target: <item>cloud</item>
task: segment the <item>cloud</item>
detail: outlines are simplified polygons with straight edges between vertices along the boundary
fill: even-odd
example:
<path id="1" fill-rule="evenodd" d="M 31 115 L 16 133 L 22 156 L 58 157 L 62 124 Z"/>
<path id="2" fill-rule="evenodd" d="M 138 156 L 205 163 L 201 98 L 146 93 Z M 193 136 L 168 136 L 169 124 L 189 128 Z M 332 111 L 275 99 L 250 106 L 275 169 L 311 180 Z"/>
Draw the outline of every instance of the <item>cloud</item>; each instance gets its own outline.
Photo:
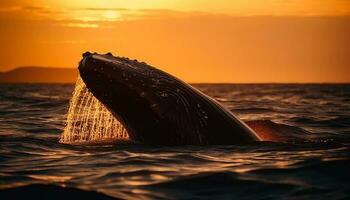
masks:
<path id="1" fill-rule="evenodd" d="M 66 24 L 61 24 L 64 26 L 71 27 L 86 28 L 99 28 L 100 26 L 99 24 L 93 23 L 68 23 Z"/>
<path id="2" fill-rule="evenodd" d="M 8 7 L 0 7 L 0 12 L 11 12 L 21 10 L 21 7 L 17 6 L 10 6 Z"/>
<path id="3" fill-rule="evenodd" d="M 23 10 L 35 11 L 39 11 L 47 9 L 46 8 L 38 6 L 25 6 L 21 7 Z"/>
<path id="4" fill-rule="evenodd" d="M 82 8 L 78 10 L 96 11 L 128 11 L 131 9 L 121 8 L 106 8 L 108 7 L 103 8 L 99 7 L 100 8 Z"/>
<path id="5" fill-rule="evenodd" d="M 49 7 L 35 6 L 9 6 L 5 7 L 0 7 L 0 20 L 13 21 L 21 21 L 36 20 L 34 21 L 43 20 L 52 20 L 63 19 L 66 13 L 64 10 L 60 9 L 53 9 Z"/>
<path id="6" fill-rule="evenodd" d="M 72 45 L 76 44 L 78 45 L 80 44 L 84 44 L 87 42 L 84 40 L 44 40 L 40 41 L 41 43 L 46 44 L 74 44 Z"/>
<path id="7" fill-rule="evenodd" d="M 87 22 L 94 25 L 90 26 L 97 28 L 96 24 L 107 22 L 109 22 L 139 20 L 160 19 L 188 18 L 206 16 L 220 16 L 224 15 L 229 16 L 240 16 L 242 15 L 228 14 L 221 14 L 202 11 L 185 11 L 166 9 L 131 9 L 120 7 L 77 7 L 73 8 L 65 7 L 55 7 L 43 6 L 32 4 L 34 5 L 10 6 L 0 6 L 0 19 L 7 20 L 15 19 L 18 20 L 40 20 L 63 21 L 67 21 L 71 20 L 78 21 L 77 23 L 87 27 L 89 26 Z M 346 6 L 338 8 L 338 15 L 350 15 L 350 9 Z M 309 8 L 307 13 L 306 11 L 301 16 L 319 16 L 314 14 L 313 8 Z M 273 15 L 282 16 L 286 8 L 281 8 L 281 13 L 277 13 L 263 14 L 266 15 Z M 247 14 L 243 16 L 251 16 L 253 15 Z M 74 28 L 79 26 L 70 26 Z M 295 4 L 294 1 L 290 2 Z M 280 5 L 286 5 L 284 3 Z M 330 8 L 331 11 L 334 8 Z"/>

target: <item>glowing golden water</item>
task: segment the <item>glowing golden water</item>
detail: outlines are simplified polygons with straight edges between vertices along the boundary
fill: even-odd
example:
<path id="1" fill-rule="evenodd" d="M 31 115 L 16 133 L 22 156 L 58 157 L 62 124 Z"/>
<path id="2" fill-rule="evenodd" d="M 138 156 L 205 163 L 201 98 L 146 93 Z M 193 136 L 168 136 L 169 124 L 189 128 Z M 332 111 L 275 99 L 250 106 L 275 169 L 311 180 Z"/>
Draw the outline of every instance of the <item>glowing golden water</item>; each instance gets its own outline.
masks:
<path id="1" fill-rule="evenodd" d="M 127 132 L 120 122 L 111 114 L 103 104 L 99 102 L 87 88 L 79 75 L 76 83 L 75 88 L 72 99 L 71 99 L 67 117 L 66 126 L 59 142 L 65 143 L 69 143 L 92 142 L 96 141 L 117 140 L 128 140 L 129 138 Z"/>

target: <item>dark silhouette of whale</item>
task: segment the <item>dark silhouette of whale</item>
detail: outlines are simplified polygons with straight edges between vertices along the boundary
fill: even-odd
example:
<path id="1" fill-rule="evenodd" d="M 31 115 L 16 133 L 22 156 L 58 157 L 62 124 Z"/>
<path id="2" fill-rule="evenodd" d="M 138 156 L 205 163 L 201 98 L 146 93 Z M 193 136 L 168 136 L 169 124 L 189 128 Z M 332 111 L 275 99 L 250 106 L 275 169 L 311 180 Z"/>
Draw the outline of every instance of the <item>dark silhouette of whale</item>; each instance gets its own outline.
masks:
<path id="1" fill-rule="evenodd" d="M 123 125 L 127 130 L 130 138 L 134 141 L 146 144 L 173 145 L 209 145 L 232 144 L 243 144 L 261 140 L 259 136 L 243 122 L 236 117 L 216 101 L 195 88 L 175 77 L 169 74 L 144 63 L 122 57 L 115 57 L 111 54 L 101 54 L 85 52 L 79 64 L 79 71 L 82 78 L 90 92 L 101 102 L 106 106 L 109 110 Z"/>

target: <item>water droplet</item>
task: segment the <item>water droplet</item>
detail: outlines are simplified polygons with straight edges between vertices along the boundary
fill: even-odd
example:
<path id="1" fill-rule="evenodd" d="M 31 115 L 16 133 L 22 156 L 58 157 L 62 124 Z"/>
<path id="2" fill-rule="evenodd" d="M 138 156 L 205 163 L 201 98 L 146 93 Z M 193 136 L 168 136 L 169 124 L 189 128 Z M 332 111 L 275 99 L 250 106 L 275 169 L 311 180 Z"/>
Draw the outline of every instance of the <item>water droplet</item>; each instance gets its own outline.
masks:
<path id="1" fill-rule="evenodd" d="M 60 142 L 66 143 L 94 141 L 98 140 L 111 139 L 111 138 L 116 139 L 125 140 L 129 138 L 128 134 L 120 122 L 109 112 L 105 106 L 96 99 L 88 90 L 86 86 L 79 75 L 73 95 L 70 102 L 69 109 L 67 117 L 66 126 L 60 140 Z M 103 94 L 106 96 L 109 94 Z"/>
<path id="2" fill-rule="evenodd" d="M 164 92 L 163 91 L 160 95 L 163 97 L 168 97 L 168 94 Z"/>

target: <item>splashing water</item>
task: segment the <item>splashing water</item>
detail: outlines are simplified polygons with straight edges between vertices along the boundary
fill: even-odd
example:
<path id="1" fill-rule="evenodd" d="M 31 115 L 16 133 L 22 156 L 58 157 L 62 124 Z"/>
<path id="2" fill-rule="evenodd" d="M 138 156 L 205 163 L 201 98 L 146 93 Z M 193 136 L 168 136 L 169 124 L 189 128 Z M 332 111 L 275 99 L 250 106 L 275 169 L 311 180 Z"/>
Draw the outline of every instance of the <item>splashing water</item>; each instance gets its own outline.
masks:
<path id="1" fill-rule="evenodd" d="M 87 142 L 102 141 L 111 140 L 115 141 L 117 140 L 124 141 L 129 139 L 127 132 L 120 122 L 117 120 L 99 100 L 95 98 L 91 92 L 89 92 L 86 86 L 80 76 L 79 76 L 76 83 L 72 98 L 71 99 L 67 117 L 66 126 L 62 135 L 61 136 L 60 142 L 65 143 L 76 143 Z"/>

